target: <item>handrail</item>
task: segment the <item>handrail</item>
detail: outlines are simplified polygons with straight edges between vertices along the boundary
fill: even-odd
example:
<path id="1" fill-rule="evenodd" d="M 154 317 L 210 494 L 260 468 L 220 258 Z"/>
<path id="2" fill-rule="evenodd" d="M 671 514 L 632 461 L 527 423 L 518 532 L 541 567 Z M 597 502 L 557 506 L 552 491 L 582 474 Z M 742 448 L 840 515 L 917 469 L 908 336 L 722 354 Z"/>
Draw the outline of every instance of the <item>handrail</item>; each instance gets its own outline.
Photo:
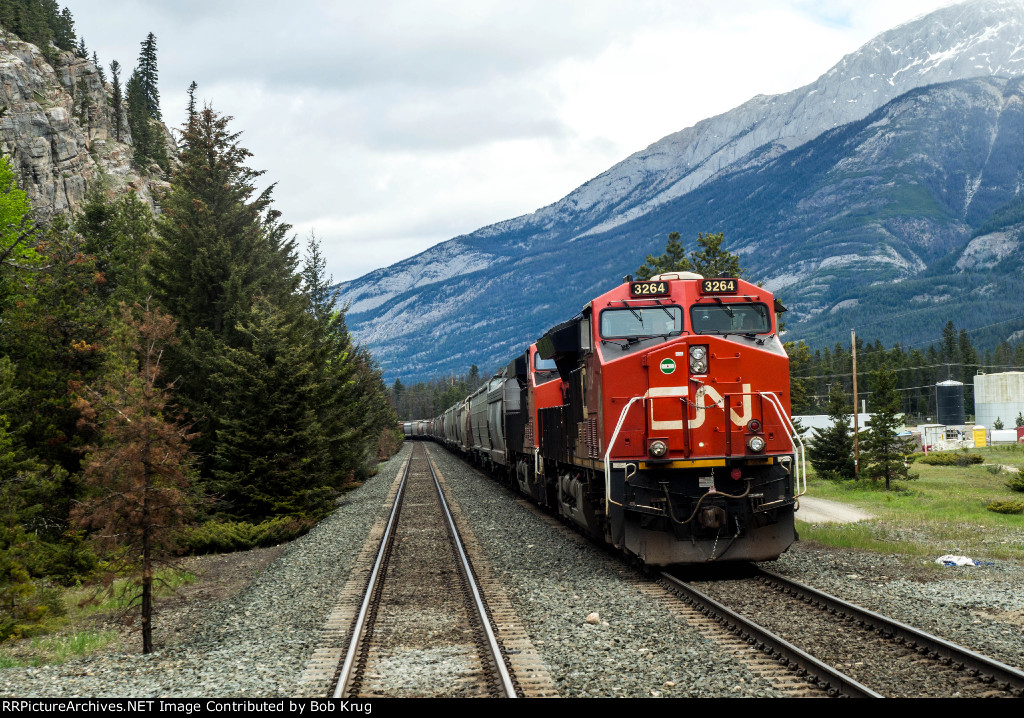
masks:
<path id="1" fill-rule="evenodd" d="M 636 396 L 630 399 L 621 412 L 604 457 L 605 485 L 605 515 L 609 517 L 609 505 L 611 489 L 611 477 L 610 454 L 614 445 L 629 409 L 637 400 L 646 400 L 646 394 L 643 396 Z"/>
<path id="2" fill-rule="evenodd" d="M 794 499 L 803 496 L 807 491 L 806 450 L 799 435 L 784 409 L 777 395 L 773 392 L 756 392 L 767 399 L 782 420 L 784 426 L 789 432 L 794 451 L 798 456 L 797 472 L 794 477 Z M 800 490 L 802 477 L 802 491 Z M 796 450 L 799 443 L 799 451 Z"/>

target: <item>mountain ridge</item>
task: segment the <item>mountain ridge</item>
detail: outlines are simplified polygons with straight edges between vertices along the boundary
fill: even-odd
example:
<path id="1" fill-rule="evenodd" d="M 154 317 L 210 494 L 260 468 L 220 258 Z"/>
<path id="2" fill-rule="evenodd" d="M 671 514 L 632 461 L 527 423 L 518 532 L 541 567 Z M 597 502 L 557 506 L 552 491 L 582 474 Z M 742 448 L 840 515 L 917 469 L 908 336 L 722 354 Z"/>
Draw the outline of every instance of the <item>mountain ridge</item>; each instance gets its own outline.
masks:
<path id="1" fill-rule="evenodd" d="M 355 336 L 377 355 L 388 376 L 424 376 L 462 367 L 430 350 L 405 352 L 402 342 L 457 344 L 468 332 L 482 332 L 479 347 L 454 350 L 455 357 L 496 358 L 495 341 L 512 345 L 533 340 L 551 317 L 565 318 L 602 286 L 596 278 L 632 270 L 648 252 L 659 251 L 668 232 L 726 231 L 727 248 L 740 254 L 750 274 L 792 294 L 793 308 L 804 318 L 790 322 L 795 330 L 811 332 L 807 321 L 830 311 L 828 281 L 847 287 L 871 284 L 850 279 L 853 264 L 870 265 L 872 271 L 896 271 L 902 281 L 921 273 L 944 252 L 958 250 L 979 219 L 966 216 L 980 191 L 982 199 L 997 186 L 962 168 L 951 168 L 961 186 L 945 190 L 947 198 L 926 196 L 932 189 L 903 178 L 891 190 L 907 200 L 876 195 L 862 197 L 857 212 L 884 211 L 861 239 L 847 239 L 855 249 L 828 242 L 829 232 L 842 234 L 844 221 L 859 232 L 858 220 L 839 204 L 831 204 L 838 217 L 816 234 L 814 246 L 802 241 L 798 254 L 781 242 L 765 248 L 767 237 L 758 225 L 778 209 L 762 202 L 763 217 L 729 220 L 767 189 L 750 187 L 748 196 L 732 196 L 749 176 L 783 183 L 794 182 L 775 171 L 757 175 L 785 157 L 809 166 L 800 148 L 863 128 L 864 119 L 898 98 L 919 103 L 938 101 L 930 89 L 936 79 L 991 78 L 995 71 L 1019 77 L 1024 71 L 1024 4 L 1005 0 L 983 0 L 951 6 L 886 31 L 843 58 L 814 82 L 783 95 L 756 97 L 729 111 L 656 141 L 547 207 L 438 244 L 421 254 L 341 285 L 342 301 L 350 303 L 348 323 Z M 788 210 L 800 214 L 859 185 L 854 177 L 842 177 L 843 187 L 826 187 Z M 1013 256 L 1008 244 L 991 238 L 977 245 L 971 256 Z M 694 202 L 720 203 L 728 197 L 739 205 L 731 211 L 702 211 Z M 537 284 L 561 282 L 580 294 L 535 289 Z M 487 333 L 497 314 L 509 325 L 504 336 Z M 949 201 L 964 199 L 964 218 L 955 217 Z M 504 297 L 517 311 L 511 314 L 488 297 Z M 409 361 L 398 371 L 390 359 L 400 353 Z M 560 262 L 568 269 L 553 273 L 543 259 Z M 907 234 L 924 233 L 928 243 L 908 242 Z M 1001 94 L 988 84 L 970 92 Z M 602 245 L 619 242 L 617 259 Z M 538 300 L 535 306 L 519 300 L 529 292 Z M 486 305 L 492 316 L 479 314 Z M 722 196 L 710 196 L 709 186 Z"/>

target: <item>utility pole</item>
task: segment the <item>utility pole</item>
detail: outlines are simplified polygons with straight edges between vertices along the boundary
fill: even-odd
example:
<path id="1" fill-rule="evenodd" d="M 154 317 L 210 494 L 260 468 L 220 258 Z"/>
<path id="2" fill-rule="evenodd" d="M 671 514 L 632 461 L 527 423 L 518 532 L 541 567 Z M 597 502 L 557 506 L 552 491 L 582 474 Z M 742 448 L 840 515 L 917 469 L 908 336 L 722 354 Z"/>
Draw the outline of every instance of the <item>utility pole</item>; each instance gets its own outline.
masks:
<path id="1" fill-rule="evenodd" d="M 854 461 L 855 477 L 859 476 L 859 414 L 857 380 L 856 339 L 855 330 L 851 329 L 852 363 L 853 398 L 854 444 Z"/>

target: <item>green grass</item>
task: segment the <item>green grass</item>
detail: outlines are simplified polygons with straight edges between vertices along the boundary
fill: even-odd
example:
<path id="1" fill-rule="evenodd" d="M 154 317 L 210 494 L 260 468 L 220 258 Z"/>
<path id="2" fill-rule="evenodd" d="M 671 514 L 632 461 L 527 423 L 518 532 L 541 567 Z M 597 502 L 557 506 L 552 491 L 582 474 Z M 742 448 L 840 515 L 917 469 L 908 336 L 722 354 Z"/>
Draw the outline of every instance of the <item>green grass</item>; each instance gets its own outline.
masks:
<path id="1" fill-rule="evenodd" d="M 98 618 L 114 615 L 123 609 L 123 591 L 127 584 L 127 580 L 118 579 L 113 584 L 112 590 L 99 586 L 83 586 L 66 588 L 60 597 L 67 608 L 66 615 L 52 618 L 34 628 L 34 634 L 23 639 L 0 644 L 0 668 L 49 665 L 62 663 L 70 658 L 92 654 L 101 649 L 118 635 L 115 631 L 97 631 L 87 627 Z M 194 574 L 182 571 L 162 571 L 157 574 L 159 580 L 155 588 L 155 598 L 171 595 L 178 587 L 195 582 L 198 578 Z"/>
<path id="2" fill-rule="evenodd" d="M 100 649 L 116 637 L 116 631 L 82 631 L 59 635 L 36 637 L 27 640 L 18 645 L 0 649 L 0 668 L 24 667 L 63 663 L 69 659 L 90 654 Z"/>
<path id="3" fill-rule="evenodd" d="M 916 463 L 911 470 L 921 475 L 917 481 L 900 482 L 889 492 L 867 480 L 840 482 L 829 482 L 810 476 L 808 495 L 850 504 L 873 515 L 874 519 L 852 524 L 809 524 L 798 520 L 801 538 L 832 546 L 915 556 L 937 556 L 948 553 L 961 554 L 982 560 L 1001 559 L 1024 560 L 1024 515 L 1005 515 L 988 511 L 985 506 L 992 501 L 1006 501 L 1021 497 L 1004 486 L 1009 476 L 986 465 L 963 467 L 932 466 Z M 1024 452 L 1012 446 L 978 450 L 988 464 L 1024 465 Z"/>

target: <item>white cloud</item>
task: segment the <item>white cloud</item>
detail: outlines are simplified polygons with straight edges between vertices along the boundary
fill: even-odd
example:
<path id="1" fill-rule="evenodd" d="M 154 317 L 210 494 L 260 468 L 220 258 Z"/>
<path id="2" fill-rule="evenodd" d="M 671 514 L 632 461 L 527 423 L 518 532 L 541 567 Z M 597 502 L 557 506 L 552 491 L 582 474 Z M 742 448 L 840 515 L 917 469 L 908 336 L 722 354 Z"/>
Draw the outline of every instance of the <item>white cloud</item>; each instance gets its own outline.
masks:
<path id="1" fill-rule="evenodd" d="M 106 65 L 115 58 L 130 72 L 147 31 L 157 36 L 162 106 L 166 122 L 174 128 L 183 118 L 188 83 L 198 82 L 198 96 L 235 120 L 232 127 L 254 154 L 250 164 L 276 185 L 276 205 L 301 234 L 315 227 L 336 280 L 348 279 L 416 253 L 437 242 L 551 203 L 629 154 L 706 117 L 726 111 L 755 95 L 783 92 L 809 82 L 874 35 L 942 4 L 933 0 L 790 0 L 768 3 L 751 0 L 583 0 L 553 3 L 540 0 L 396 0 L 373 2 L 297 0 L 287 4 L 237 0 L 157 2 L 150 0 L 66 0 L 88 45 Z"/>

